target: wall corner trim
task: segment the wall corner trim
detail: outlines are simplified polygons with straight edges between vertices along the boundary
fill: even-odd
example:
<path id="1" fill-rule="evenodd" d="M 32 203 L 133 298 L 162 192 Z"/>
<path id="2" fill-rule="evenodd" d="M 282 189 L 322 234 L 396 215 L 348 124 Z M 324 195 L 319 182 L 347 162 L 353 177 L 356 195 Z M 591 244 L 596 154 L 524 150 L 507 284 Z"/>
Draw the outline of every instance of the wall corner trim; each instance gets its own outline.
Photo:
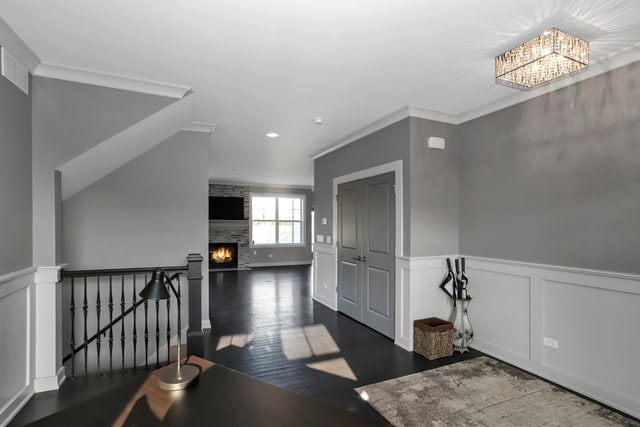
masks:
<path id="1" fill-rule="evenodd" d="M 216 127 L 216 123 L 196 122 L 195 121 L 185 127 L 181 130 L 199 133 L 211 134 L 215 131 Z"/>
<path id="2" fill-rule="evenodd" d="M 135 78 L 80 68 L 50 63 L 42 62 L 35 69 L 33 73 L 36 76 L 56 79 L 85 84 L 142 93 L 179 99 L 191 92 L 191 87 Z"/>

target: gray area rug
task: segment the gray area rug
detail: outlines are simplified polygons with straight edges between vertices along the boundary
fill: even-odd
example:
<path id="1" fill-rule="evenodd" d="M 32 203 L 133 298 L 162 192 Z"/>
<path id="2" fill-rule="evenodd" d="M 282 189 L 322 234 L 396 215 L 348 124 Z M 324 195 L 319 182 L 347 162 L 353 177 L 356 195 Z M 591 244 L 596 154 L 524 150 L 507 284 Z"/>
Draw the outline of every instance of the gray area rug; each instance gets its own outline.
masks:
<path id="1" fill-rule="evenodd" d="M 398 427 L 421 426 L 615 426 L 640 426 L 637 422 L 511 366 L 487 357 L 473 359 L 355 389 L 371 405 L 391 423 Z"/>

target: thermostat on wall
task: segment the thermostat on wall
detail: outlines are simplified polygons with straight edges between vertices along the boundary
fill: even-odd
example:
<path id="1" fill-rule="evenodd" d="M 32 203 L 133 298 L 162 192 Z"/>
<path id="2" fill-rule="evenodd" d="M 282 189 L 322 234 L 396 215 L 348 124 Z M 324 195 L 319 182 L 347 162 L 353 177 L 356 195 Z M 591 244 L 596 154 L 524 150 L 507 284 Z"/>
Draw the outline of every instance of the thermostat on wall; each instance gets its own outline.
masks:
<path id="1" fill-rule="evenodd" d="M 445 139 L 440 137 L 433 137 L 433 136 L 428 138 L 427 145 L 428 143 L 428 148 L 433 149 L 439 149 L 444 150 L 445 148 Z"/>

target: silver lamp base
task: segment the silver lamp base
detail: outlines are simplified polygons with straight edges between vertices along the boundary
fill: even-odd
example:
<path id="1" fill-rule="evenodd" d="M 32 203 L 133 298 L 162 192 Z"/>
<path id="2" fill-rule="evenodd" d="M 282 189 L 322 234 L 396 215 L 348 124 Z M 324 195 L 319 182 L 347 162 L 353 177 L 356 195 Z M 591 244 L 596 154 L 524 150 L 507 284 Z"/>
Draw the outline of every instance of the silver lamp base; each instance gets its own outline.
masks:
<path id="1" fill-rule="evenodd" d="M 159 387 L 165 390 L 181 390 L 187 388 L 192 382 L 198 378 L 200 371 L 198 368 L 192 365 L 181 365 L 180 370 L 180 375 L 179 376 L 177 367 L 163 371 L 159 377 Z"/>

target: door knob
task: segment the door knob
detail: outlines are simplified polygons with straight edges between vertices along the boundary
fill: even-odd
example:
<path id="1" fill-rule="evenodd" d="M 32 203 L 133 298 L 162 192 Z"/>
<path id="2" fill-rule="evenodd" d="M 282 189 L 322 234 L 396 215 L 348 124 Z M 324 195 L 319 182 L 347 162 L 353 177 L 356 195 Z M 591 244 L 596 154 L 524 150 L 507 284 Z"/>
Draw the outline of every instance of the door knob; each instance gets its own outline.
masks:
<path id="1" fill-rule="evenodd" d="M 366 262 L 367 262 L 367 258 L 368 257 L 364 256 L 362 258 L 361 256 L 361 261 Z"/>
<path id="2" fill-rule="evenodd" d="M 355 256 L 357 257 L 352 257 L 352 259 L 359 261 L 363 260 L 362 259 L 361 256 Z"/>

